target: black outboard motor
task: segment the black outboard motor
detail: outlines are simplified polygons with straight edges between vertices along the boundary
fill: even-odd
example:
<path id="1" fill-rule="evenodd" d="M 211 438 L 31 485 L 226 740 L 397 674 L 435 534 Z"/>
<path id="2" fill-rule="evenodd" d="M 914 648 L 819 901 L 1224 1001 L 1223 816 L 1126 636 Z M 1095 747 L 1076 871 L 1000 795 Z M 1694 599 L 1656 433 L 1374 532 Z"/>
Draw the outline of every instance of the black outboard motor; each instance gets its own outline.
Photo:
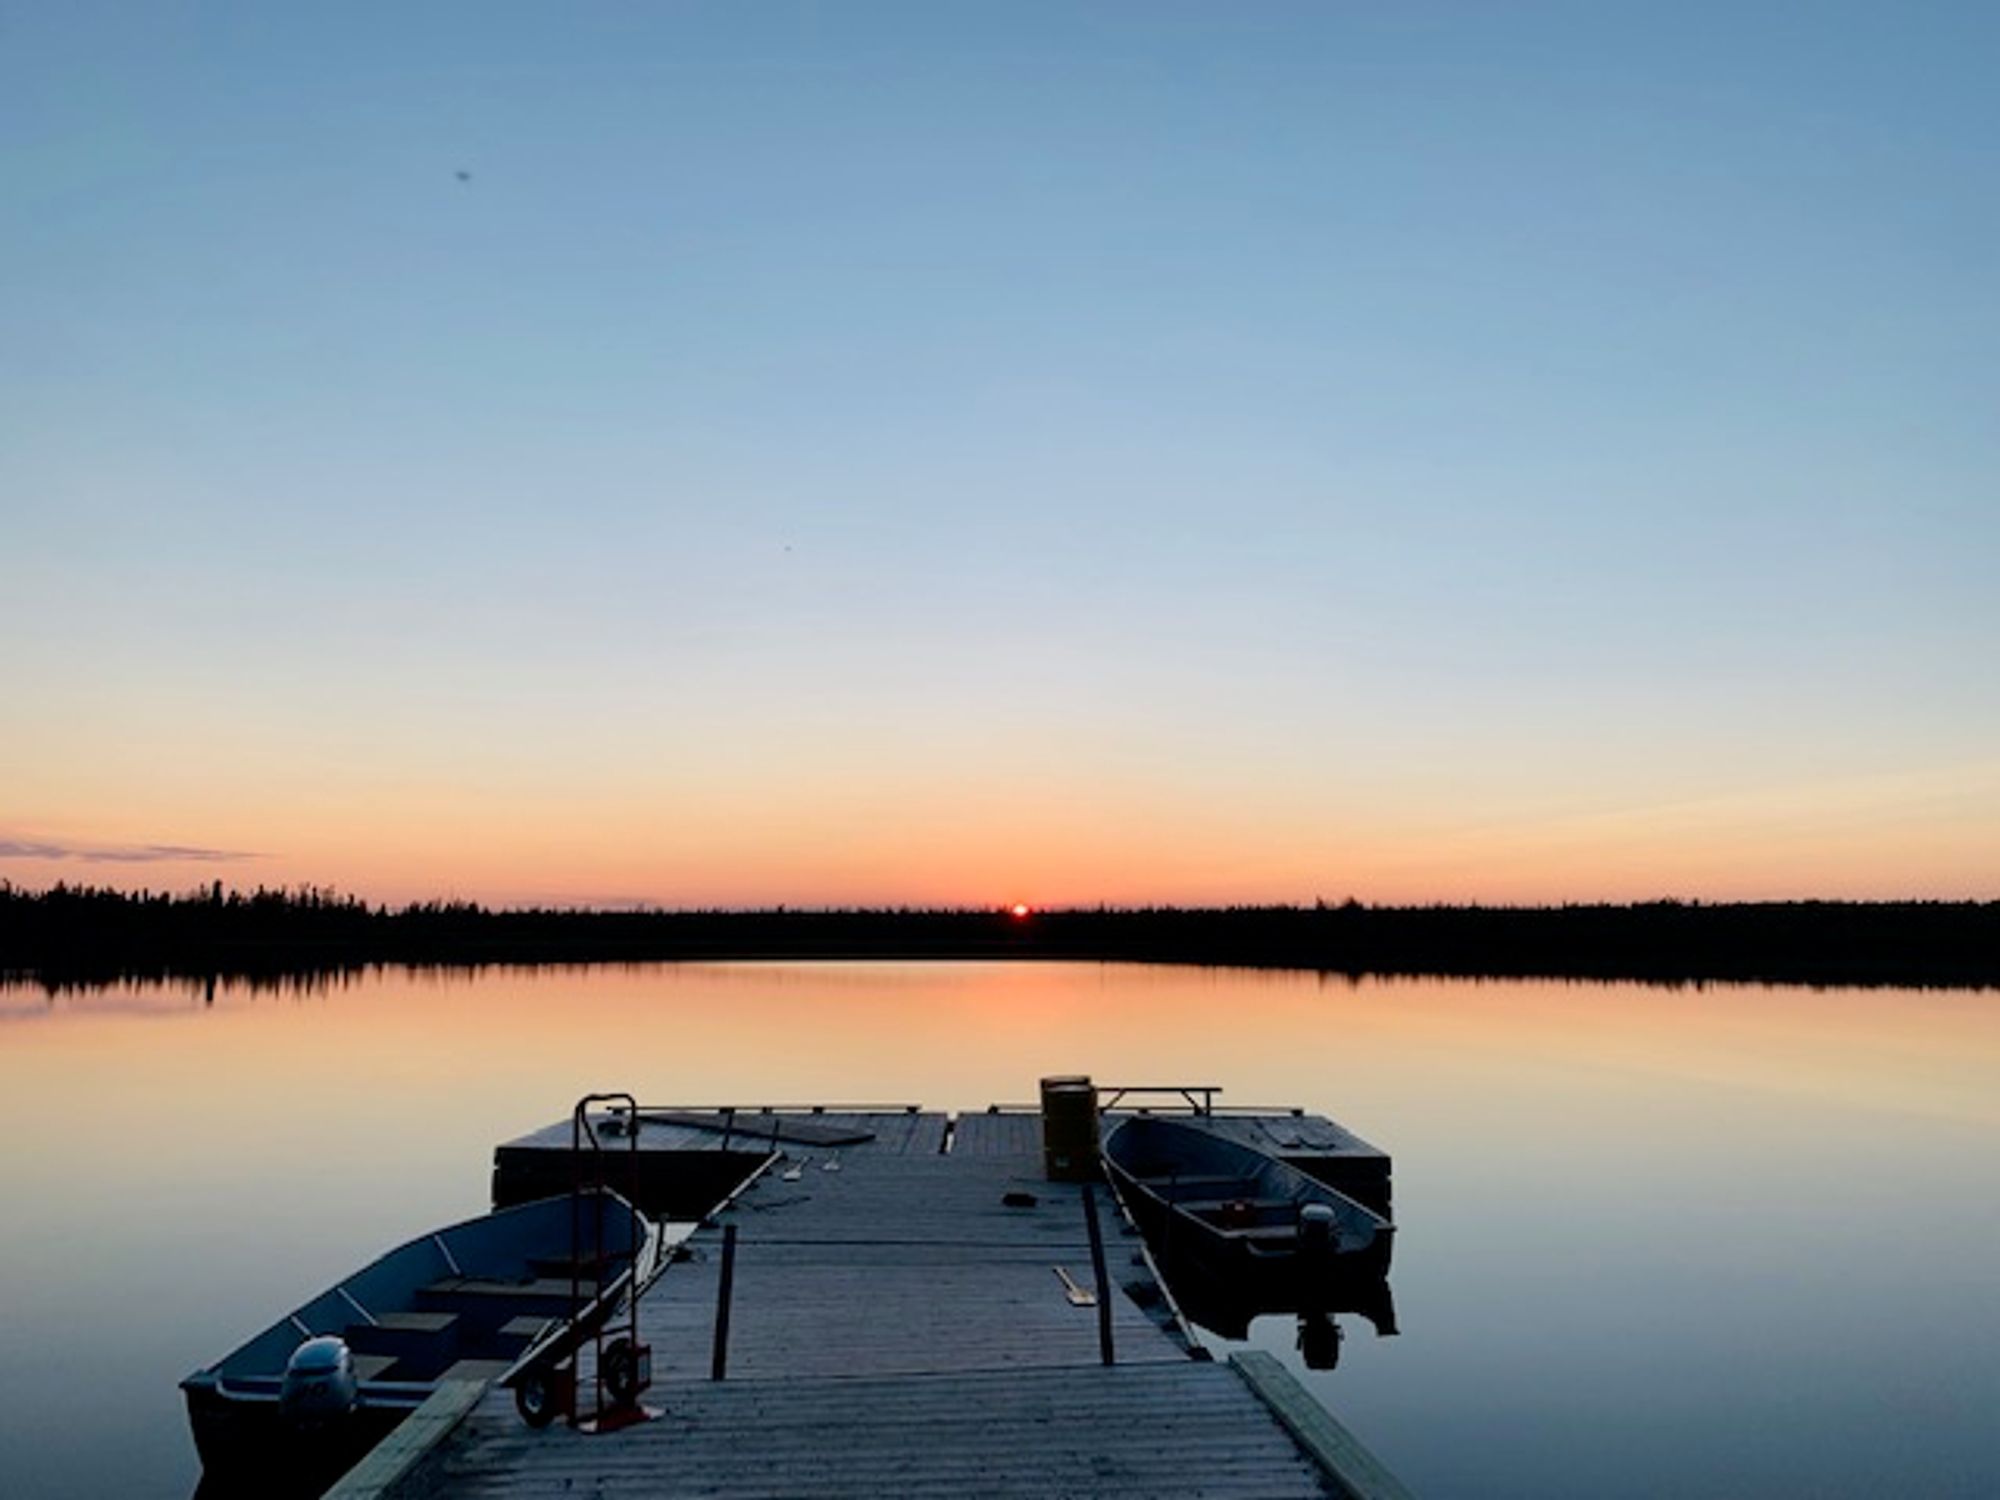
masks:
<path id="1" fill-rule="evenodd" d="M 1309 1313 L 1300 1316 L 1297 1327 L 1297 1346 L 1308 1370 L 1332 1370 L 1338 1366 L 1343 1333 L 1336 1319 L 1324 1313 Z"/>
<path id="2" fill-rule="evenodd" d="M 331 1426 L 343 1420 L 358 1404 L 358 1382 L 352 1355 L 345 1341 L 336 1336 L 324 1335 L 306 1339 L 290 1356 L 281 1382 L 279 1409 L 289 1426 L 305 1431 Z"/>

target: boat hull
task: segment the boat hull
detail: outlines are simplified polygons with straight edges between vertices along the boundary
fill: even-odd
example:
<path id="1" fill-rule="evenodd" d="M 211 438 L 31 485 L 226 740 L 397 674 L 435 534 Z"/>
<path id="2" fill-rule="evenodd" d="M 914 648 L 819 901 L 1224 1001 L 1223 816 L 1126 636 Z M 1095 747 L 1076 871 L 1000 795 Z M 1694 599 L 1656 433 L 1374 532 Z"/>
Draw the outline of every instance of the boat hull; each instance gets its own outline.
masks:
<path id="1" fill-rule="evenodd" d="M 203 1468 L 201 1497 L 268 1495 L 280 1498 L 317 1496 L 363 1458 L 407 1416 L 412 1406 L 360 1406 L 344 1420 L 313 1432 L 299 1432 L 281 1418 L 277 1399 L 228 1394 L 211 1386 L 183 1385 L 191 1432 Z"/>
<path id="2" fill-rule="evenodd" d="M 1193 1124 L 1139 1116 L 1114 1126 L 1105 1140 L 1104 1165 L 1130 1215 L 1163 1263 L 1173 1265 L 1183 1283 L 1199 1280 L 1216 1296 L 1269 1309 L 1313 1310 L 1351 1301 L 1388 1275 L 1395 1227 L 1383 1216 L 1271 1156 L 1214 1135 Z M 1322 1205 L 1334 1214 L 1334 1242 L 1319 1249 L 1298 1231 L 1300 1212 L 1309 1205 Z"/>

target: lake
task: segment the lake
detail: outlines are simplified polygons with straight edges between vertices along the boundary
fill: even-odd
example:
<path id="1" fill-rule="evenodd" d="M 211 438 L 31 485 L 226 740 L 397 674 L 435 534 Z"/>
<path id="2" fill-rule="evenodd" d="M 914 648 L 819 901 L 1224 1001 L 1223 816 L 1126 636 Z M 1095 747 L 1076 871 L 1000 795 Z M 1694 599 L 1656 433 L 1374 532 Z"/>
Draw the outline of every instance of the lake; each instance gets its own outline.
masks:
<path id="1" fill-rule="evenodd" d="M 1309 974 L 1122 965 L 970 963 L 735 964 L 368 974 L 303 990 L 139 984 L 49 996 L 32 985 L 0 988 L 0 1491 L 34 1496 L 188 1495 L 198 1474 L 175 1382 L 348 1270 L 417 1231 L 485 1209 L 493 1144 L 563 1116 L 581 1092 L 623 1088 L 658 1103 L 883 1102 L 962 1110 L 1033 1099 L 1042 1074 L 1089 1071 L 1102 1083 L 1219 1083 L 1227 1104 L 1298 1105 L 1333 1116 L 1395 1157 L 1397 1337 L 1378 1340 L 1355 1318 L 1337 1371 L 1305 1372 L 1291 1350 L 1291 1319 L 1263 1319 L 1251 1330 L 1423 1496 L 1992 1494 L 2000 1485 L 2000 993 L 1322 978 Z"/>

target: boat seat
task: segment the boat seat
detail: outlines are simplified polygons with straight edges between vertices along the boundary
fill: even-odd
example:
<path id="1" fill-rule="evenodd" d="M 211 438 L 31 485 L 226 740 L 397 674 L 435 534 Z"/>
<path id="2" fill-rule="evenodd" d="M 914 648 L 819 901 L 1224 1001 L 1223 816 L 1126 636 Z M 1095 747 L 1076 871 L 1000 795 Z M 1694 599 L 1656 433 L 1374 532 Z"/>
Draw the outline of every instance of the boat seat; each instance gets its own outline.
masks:
<path id="1" fill-rule="evenodd" d="M 394 1311 L 377 1315 L 374 1325 L 382 1328 L 416 1333 L 437 1334 L 447 1331 L 457 1320 L 457 1314 L 448 1312 Z"/>
<path id="2" fill-rule="evenodd" d="M 459 1335 L 459 1319 L 456 1313 L 439 1311 L 395 1311 L 379 1314 L 373 1323 L 349 1324 L 343 1336 L 356 1355 L 385 1355 L 394 1358 L 412 1357 L 434 1359 L 454 1353 Z"/>
<path id="3" fill-rule="evenodd" d="M 555 1297 L 567 1302 L 573 1292 L 569 1278 L 540 1278 L 515 1282 L 465 1277 L 451 1277 L 439 1280 L 420 1289 L 422 1294 L 435 1297 L 509 1298 L 522 1299 Z M 587 1294 L 594 1289 L 587 1280 L 580 1290 Z"/>
<path id="4" fill-rule="evenodd" d="M 386 1372 L 398 1362 L 398 1356 L 391 1354 L 360 1354 L 353 1357 L 356 1378 L 361 1381 L 374 1381 L 384 1378 Z"/>
<path id="5" fill-rule="evenodd" d="M 1256 1213 L 1264 1213 L 1276 1210 L 1297 1210 L 1295 1199 L 1228 1198 L 1208 1200 L 1184 1200 L 1175 1205 L 1194 1214 L 1214 1213 L 1229 1208 L 1237 1208 Z"/>
<path id="6" fill-rule="evenodd" d="M 1160 1179 L 1146 1184 L 1146 1189 L 1167 1202 L 1179 1203 L 1190 1200 L 1233 1199 L 1251 1196 L 1257 1191 L 1255 1183 L 1239 1178 L 1184 1178 Z"/>

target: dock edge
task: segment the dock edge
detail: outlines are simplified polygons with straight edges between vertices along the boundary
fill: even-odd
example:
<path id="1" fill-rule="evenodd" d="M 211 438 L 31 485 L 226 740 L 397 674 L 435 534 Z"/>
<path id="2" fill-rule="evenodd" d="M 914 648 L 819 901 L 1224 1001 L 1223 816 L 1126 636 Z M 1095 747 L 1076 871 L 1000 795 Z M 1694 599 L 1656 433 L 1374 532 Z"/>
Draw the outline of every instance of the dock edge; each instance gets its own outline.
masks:
<path id="1" fill-rule="evenodd" d="M 459 1427 L 483 1399 L 490 1385 L 486 1380 L 444 1380 L 426 1400 L 323 1495 L 322 1500 L 411 1500 L 423 1491 L 407 1484 L 422 1464 Z"/>
<path id="2" fill-rule="evenodd" d="M 1350 1500 L 1414 1500 L 1413 1493 L 1342 1424 L 1298 1382 L 1277 1358 L 1259 1349 L 1232 1353 L 1227 1361 L 1272 1414 Z"/>

